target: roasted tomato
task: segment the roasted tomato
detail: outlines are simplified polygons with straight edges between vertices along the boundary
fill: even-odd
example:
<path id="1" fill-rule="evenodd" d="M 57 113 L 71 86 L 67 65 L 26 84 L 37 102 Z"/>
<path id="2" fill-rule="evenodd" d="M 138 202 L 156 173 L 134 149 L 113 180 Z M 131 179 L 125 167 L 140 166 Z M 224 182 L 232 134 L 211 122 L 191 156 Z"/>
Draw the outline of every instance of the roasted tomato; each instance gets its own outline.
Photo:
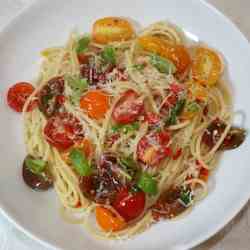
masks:
<path id="1" fill-rule="evenodd" d="M 156 221 L 162 218 L 170 219 L 175 217 L 185 211 L 186 207 L 181 204 L 178 200 L 179 199 L 181 195 L 181 191 L 180 189 L 176 187 L 177 188 L 172 188 L 161 195 L 157 202 L 152 207 L 152 213 L 153 217 Z"/>
<path id="2" fill-rule="evenodd" d="M 63 93 L 64 91 L 64 78 L 62 77 L 53 77 L 55 78 L 50 79 L 46 85 L 40 90 L 39 95 L 39 108 L 44 115 L 49 118 L 56 114 L 62 106 L 64 99 Z"/>
<path id="3" fill-rule="evenodd" d="M 181 45 L 171 44 L 162 38 L 154 36 L 146 35 L 148 36 L 143 36 L 138 39 L 138 42 L 141 47 L 146 51 L 153 53 L 155 53 L 173 62 L 175 65 L 177 69 L 177 73 L 179 74 L 183 74 L 190 67 L 191 63 L 191 59 L 187 49 L 183 46 Z"/>
<path id="4" fill-rule="evenodd" d="M 12 86 L 8 91 L 7 96 L 7 100 L 8 104 L 14 111 L 18 112 L 22 112 L 23 110 L 24 105 L 29 96 L 33 93 L 34 89 L 34 88 L 30 83 L 24 82 L 19 82 Z M 31 111 L 37 106 L 37 102 L 36 101 L 32 101 L 28 106 L 27 111 Z"/>
<path id="5" fill-rule="evenodd" d="M 90 90 L 92 91 L 88 91 L 84 96 L 83 95 L 80 101 L 80 105 L 81 109 L 82 109 L 87 112 L 87 113 L 90 118 L 99 119 L 104 117 L 109 107 L 109 97 L 105 92 L 98 90 Z"/>
<path id="6" fill-rule="evenodd" d="M 226 125 L 224 122 L 217 118 L 217 119 L 213 120 L 206 130 L 205 131 L 203 135 L 202 140 L 209 148 L 211 148 L 217 143 L 224 131 L 226 127 Z M 228 150 L 233 149 L 238 147 L 244 142 L 246 135 L 246 131 L 243 129 L 235 127 L 231 127 L 231 128 L 227 134 L 223 142 L 219 148 L 221 150 Z"/>
<path id="7" fill-rule="evenodd" d="M 134 91 L 132 90 L 128 90 L 122 94 L 120 99 L 119 100 L 116 104 L 113 110 L 112 117 L 115 122 L 121 124 L 126 124 L 131 123 L 137 120 L 137 119 L 142 113 L 144 109 L 144 107 L 143 100 L 139 99 L 139 95 Z"/>
<path id="8" fill-rule="evenodd" d="M 121 41 L 125 41 L 131 39 L 134 35 L 135 34 L 134 30 L 132 26 L 127 20 L 117 17 L 104 17 L 106 18 L 99 19 L 94 23 L 92 33 L 93 39 L 96 43 L 105 44 L 112 42 Z"/>
<path id="9" fill-rule="evenodd" d="M 94 201 L 101 204 L 111 204 L 119 191 L 123 188 L 123 184 L 118 176 L 117 170 L 118 164 L 116 157 L 112 155 L 108 154 L 103 154 L 98 166 L 98 171 L 92 175 L 85 177 L 81 177 L 79 184 L 81 190 L 85 196 Z"/>
<path id="10" fill-rule="evenodd" d="M 217 83 L 218 80 L 223 70 L 223 64 L 221 59 L 219 56 L 216 52 L 212 50 L 207 48 L 200 47 L 196 49 L 195 54 L 194 61 L 192 67 L 192 75 L 194 80 L 204 85 L 211 86 Z"/>
<path id="11" fill-rule="evenodd" d="M 125 228 L 126 225 L 125 220 L 118 216 L 110 210 L 101 206 L 97 206 L 96 209 L 96 219 L 98 224 L 104 231 L 111 232 L 119 231 Z"/>
<path id="12" fill-rule="evenodd" d="M 168 156 L 171 156 L 171 150 L 168 144 L 169 144 L 170 139 L 170 135 L 169 133 L 165 131 L 160 131 L 162 132 L 155 132 L 145 135 L 139 142 L 137 146 L 137 156 L 139 160 L 146 164 L 151 166 L 155 166 L 159 164 L 162 160 Z"/>
<path id="13" fill-rule="evenodd" d="M 44 132 L 45 138 L 49 144 L 55 147 L 59 150 L 66 150 L 72 146 L 74 145 L 74 143 L 78 141 L 83 139 L 84 135 L 83 128 L 78 119 L 73 116 L 72 114 L 68 113 L 61 113 L 52 117 L 48 120 L 46 125 L 44 129 Z"/>
<path id="14" fill-rule="evenodd" d="M 133 220 L 137 218 L 143 213 L 145 206 L 145 193 L 141 191 L 137 192 L 129 192 L 127 188 L 123 188 L 117 195 L 113 204 L 113 206 L 115 209 L 127 222 Z"/>

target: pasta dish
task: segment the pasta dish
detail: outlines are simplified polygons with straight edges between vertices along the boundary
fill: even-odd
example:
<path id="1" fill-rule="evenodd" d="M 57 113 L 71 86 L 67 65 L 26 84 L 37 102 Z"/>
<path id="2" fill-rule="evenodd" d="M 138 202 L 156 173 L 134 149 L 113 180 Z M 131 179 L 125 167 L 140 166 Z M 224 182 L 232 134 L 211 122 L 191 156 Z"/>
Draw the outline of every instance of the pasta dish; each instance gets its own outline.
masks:
<path id="1" fill-rule="evenodd" d="M 93 235 L 100 238 L 119 239 L 126 239 L 145 230 L 152 224 L 162 219 L 171 219 L 184 216 L 189 213 L 196 203 L 204 198 L 208 192 L 207 182 L 217 164 L 222 151 L 233 149 L 241 145 L 246 137 L 245 129 L 233 126 L 233 114 L 230 91 L 227 83 L 221 80 L 225 66 L 222 54 L 201 43 L 189 43 L 181 29 L 165 22 L 157 22 L 137 33 L 132 23 L 125 19 L 117 17 L 104 17 L 94 23 L 90 34 L 71 34 L 65 46 L 49 48 L 41 51 L 42 61 L 39 76 L 33 83 L 19 82 L 12 86 L 7 93 L 7 100 L 10 107 L 23 115 L 24 137 L 27 153 L 22 166 L 23 181 L 34 190 L 46 190 L 53 186 L 62 204 L 61 214 L 69 223 L 81 224 Z"/>

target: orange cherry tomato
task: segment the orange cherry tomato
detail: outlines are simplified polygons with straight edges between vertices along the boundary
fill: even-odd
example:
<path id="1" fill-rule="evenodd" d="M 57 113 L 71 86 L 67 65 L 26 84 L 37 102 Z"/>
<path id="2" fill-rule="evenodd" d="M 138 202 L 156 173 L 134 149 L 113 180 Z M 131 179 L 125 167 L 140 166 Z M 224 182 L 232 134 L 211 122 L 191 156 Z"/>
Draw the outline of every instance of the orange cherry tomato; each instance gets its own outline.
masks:
<path id="1" fill-rule="evenodd" d="M 96 218 L 97 222 L 101 228 L 105 231 L 109 232 L 111 231 L 113 232 L 121 230 L 124 228 L 125 228 L 126 224 L 125 220 L 123 218 L 116 215 L 110 210 L 106 208 L 99 206 L 97 206 L 96 209 Z"/>
<path id="2" fill-rule="evenodd" d="M 209 174 L 209 170 L 205 168 L 201 167 L 203 168 L 200 169 L 199 178 L 206 182 L 208 180 Z"/>
<path id="3" fill-rule="evenodd" d="M 94 23 L 92 32 L 93 36 L 93 39 L 96 43 L 105 44 L 112 42 L 129 40 L 133 37 L 135 33 L 133 28 L 131 24 L 126 20 L 118 17 L 104 17 L 106 18 L 99 19 Z"/>
<path id="4" fill-rule="evenodd" d="M 138 42 L 141 47 L 145 50 L 152 53 L 155 53 L 173 62 L 175 65 L 177 69 L 177 74 L 182 74 L 188 69 L 191 64 L 191 59 L 189 54 L 187 50 L 184 46 L 181 45 L 171 44 L 162 38 L 148 35 L 149 36 L 143 36 L 138 39 Z"/>
<path id="5" fill-rule="evenodd" d="M 81 109 L 82 109 L 87 112 L 88 116 L 94 119 L 99 119 L 104 117 L 109 107 L 109 97 L 105 92 L 98 90 L 90 90 L 92 91 L 88 91 L 85 95 L 81 97 L 80 104 Z"/>
<path id="6" fill-rule="evenodd" d="M 198 47 L 195 52 L 194 61 L 192 67 L 192 76 L 195 81 L 201 84 L 209 86 L 216 84 L 223 70 L 223 66 L 222 61 L 218 54 L 214 51 L 210 49 L 201 47 Z"/>

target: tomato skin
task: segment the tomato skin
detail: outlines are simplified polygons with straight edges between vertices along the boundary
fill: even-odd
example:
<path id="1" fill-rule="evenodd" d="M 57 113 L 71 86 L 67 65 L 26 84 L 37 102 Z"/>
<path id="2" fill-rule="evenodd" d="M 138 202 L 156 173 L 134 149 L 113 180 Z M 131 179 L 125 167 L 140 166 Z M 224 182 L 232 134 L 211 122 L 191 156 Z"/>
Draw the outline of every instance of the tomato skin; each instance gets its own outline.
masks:
<path id="1" fill-rule="evenodd" d="M 85 110 L 90 118 L 97 119 L 103 118 L 109 107 L 109 97 L 105 92 L 98 90 L 90 90 L 92 91 L 88 91 L 85 95 L 81 97 L 80 104 L 81 109 Z"/>
<path id="2" fill-rule="evenodd" d="M 203 85 L 210 86 L 212 86 L 217 83 L 218 80 L 223 70 L 223 64 L 221 59 L 219 55 L 214 51 L 210 49 L 201 47 L 196 48 L 196 55 L 195 53 L 194 61 L 192 67 L 192 76 L 195 81 Z"/>
<path id="3" fill-rule="evenodd" d="M 64 89 L 64 78 L 60 76 L 59 77 L 55 77 L 50 79 L 47 83 L 47 84 L 43 86 L 39 93 L 39 108 L 44 115 L 48 118 L 51 117 L 57 113 L 62 105 L 63 105 L 65 98 L 63 95 Z"/>
<path id="4" fill-rule="evenodd" d="M 96 208 L 96 219 L 98 224 L 103 230 L 108 232 L 112 231 L 113 232 L 122 230 L 126 225 L 125 221 L 121 218 L 119 217 L 110 210 L 104 207 L 98 206 Z"/>
<path id="5" fill-rule="evenodd" d="M 140 216 L 144 210 L 145 206 L 145 193 L 142 191 L 137 192 L 133 193 L 129 193 L 128 189 L 124 188 L 118 193 L 114 202 L 113 206 L 120 215 L 124 218 L 126 222 L 133 220 Z"/>
<path id="6" fill-rule="evenodd" d="M 137 156 L 139 160 L 148 165 L 153 167 L 158 165 L 163 159 L 171 155 L 172 154 L 171 149 L 170 149 L 168 144 L 170 140 L 170 136 L 168 132 L 164 131 L 160 131 L 162 132 L 154 132 L 150 134 L 148 134 L 142 137 L 137 146 Z"/>
<path id="7" fill-rule="evenodd" d="M 15 111 L 20 113 L 21 112 L 22 112 L 24 105 L 29 96 L 33 93 L 34 89 L 34 88 L 30 83 L 26 82 L 19 82 L 15 84 L 10 88 L 9 89 L 7 95 L 7 102 L 9 106 L 10 107 Z M 32 101 L 28 106 L 27 111 L 32 111 L 37 106 L 37 102 L 36 101 Z"/>
<path id="8" fill-rule="evenodd" d="M 155 113 L 150 112 L 146 113 L 146 114 L 144 118 L 148 123 L 150 125 L 155 125 L 159 123 L 161 119 L 159 115 Z"/>
<path id="9" fill-rule="evenodd" d="M 131 123 L 137 120 L 137 118 L 141 115 L 144 110 L 144 105 L 142 100 L 138 100 L 139 96 L 134 90 L 126 90 L 128 91 L 124 92 L 119 100 L 116 104 L 113 111 L 112 116 L 113 120 L 118 123 L 121 124 L 126 124 Z"/>
<path id="10" fill-rule="evenodd" d="M 84 135 L 83 133 L 83 129 L 77 118 L 73 117 L 73 115 L 68 113 L 61 113 L 59 114 L 54 116 L 48 119 L 47 123 L 44 128 L 44 132 L 45 138 L 49 144 L 55 147 L 59 150 L 63 151 L 66 150 L 72 146 L 73 146 L 76 141 L 82 139 Z"/>
<path id="11" fill-rule="evenodd" d="M 134 34 L 134 30 L 131 24 L 125 19 L 124 19 L 117 17 L 104 17 L 106 18 L 99 19 L 94 23 L 93 27 L 92 36 L 93 34 L 93 39 L 96 43 L 105 44 L 112 42 L 119 41 L 124 41 L 128 40 L 132 38 Z"/>
<path id="12" fill-rule="evenodd" d="M 138 41 L 139 45 L 145 50 L 152 53 L 155 53 L 173 62 L 175 65 L 177 69 L 177 74 L 181 74 L 185 73 L 190 66 L 191 64 L 191 59 L 189 54 L 187 50 L 184 46 L 176 44 L 172 44 L 166 41 L 166 40 L 159 37 L 147 35 L 139 38 Z"/>

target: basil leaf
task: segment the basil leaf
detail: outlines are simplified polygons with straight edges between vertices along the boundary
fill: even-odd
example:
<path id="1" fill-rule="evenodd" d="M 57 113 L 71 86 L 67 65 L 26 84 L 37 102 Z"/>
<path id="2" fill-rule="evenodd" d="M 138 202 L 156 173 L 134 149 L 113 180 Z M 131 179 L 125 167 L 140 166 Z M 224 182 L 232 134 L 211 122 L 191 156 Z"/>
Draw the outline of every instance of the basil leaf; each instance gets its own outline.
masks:
<path id="1" fill-rule="evenodd" d="M 200 105 L 196 102 L 194 101 L 187 104 L 187 111 L 192 112 L 194 113 L 199 111 L 200 109 Z"/>
<path id="2" fill-rule="evenodd" d="M 122 124 L 117 124 L 113 126 L 112 127 L 111 129 L 113 133 L 121 131 L 125 134 L 130 133 L 128 132 L 132 132 L 139 129 L 140 126 L 138 122 L 134 122 L 134 123 L 124 125 Z"/>
<path id="3" fill-rule="evenodd" d="M 29 169 L 29 170 L 35 174 L 41 174 L 44 170 L 45 168 L 47 163 L 44 161 L 40 159 L 36 159 L 30 156 L 27 156 L 25 160 L 25 164 Z"/>
<path id="4" fill-rule="evenodd" d="M 89 176 L 91 174 L 92 170 L 92 168 L 87 159 L 86 159 L 84 154 L 78 149 L 73 149 L 70 153 L 69 157 L 77 173 L 81 176 Z"/>
<path id="5" fill-rule="evenodd" d="M 170 113 L 170 115 L 165 122 L 167 126 L 176 124 L 177 120 L 177 116 L 180 115 L 184 108 L 186 101 L 185 99 L 180 99 L 182 100 L 177 101 L 176 105 L 173 107 Z"/>
<path id="6" fill-rule="evenodd" d="M 172 74 L 176 72 L 176 68 L 174 64 L 169 60 L 165 58 L 163 58 L 155 54 L 151 55 L 150 56 L 150 62 L 159 72 L 168 74 Z"/>
<path id="7" fill-rule="evenodd" d="M 142 71 L 145 67 L 145 65 L 143 64 L 135 64 L 132 66 L 134 70 Z"/>
<path id="8" fill-rule="evenodd" d="M 150 194 L 151 195 L 156 195 L 158 191 L 157 182 L 151 175 L 145 172 L 143 173 L 142 173 L 137 183 L 137 186 L 141 189 L 146 193 Z"/>
<path id="9" fill-rule="evenodd" d="M 186 190 L 182 190 L 180 194 L 180 198 L 179 198 L 181 203 L 186 207 L 187 207 L 192 203 L 193 199 L 192 191 L 188 189 Z"/>
<path id="10" fill-rule="evenodd" d="M 86 51 L 90 42 L 90 38 L 86 36 L 84 37 L 82 37 L 78 42 L 76 49 L 76 53 L 78 54 Z"/>
<path id="11" fill-rule="evenodd" d="M 132 156 L 128 156 L 130 157 L 122 157 L 117 160 L 119 160 L 119 164 L 126 172 L 131 178 L 131 180 L 136 177 L 136 176 L 138 172 L 139 171 L 137 167 L 137 163 L 133 160 Z"/>
<path id="12" fill-rule="evenodd" d="M 82 91 L 88 88 L 88 83 L 87 79 L 83 78 L 68 76 L 67 75 L 66 80 L 68 83 L 70 87 L 73 91 Z"/>
<path id="13" fill-rule="evenodd" d="M 115 49 L 111 46 L 106 46 L 103 50 L 101 54 L 101 56 L 105 63 L 109 63 L 113 65 L 117 64 L 116 63 L 116 56 Z"/>

